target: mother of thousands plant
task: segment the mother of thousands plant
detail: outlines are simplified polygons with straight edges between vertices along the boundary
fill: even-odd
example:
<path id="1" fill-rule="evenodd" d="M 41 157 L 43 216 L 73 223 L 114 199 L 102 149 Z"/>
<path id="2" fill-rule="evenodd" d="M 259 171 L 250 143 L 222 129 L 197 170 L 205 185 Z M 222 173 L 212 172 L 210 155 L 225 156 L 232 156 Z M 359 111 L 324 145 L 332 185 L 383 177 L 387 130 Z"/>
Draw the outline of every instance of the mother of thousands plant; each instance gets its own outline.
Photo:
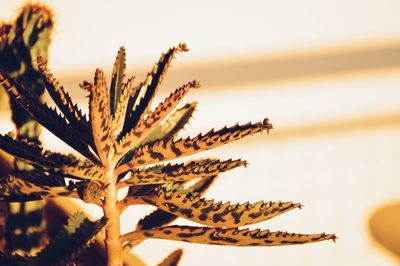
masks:
<path id="1" fill-rule="evenodd" d="M 21 84 L 4 72 L 0 72 L 0 84 L 19 105 L 40 123 L 83 156 L 79 157 L 51 152 L 25 138 L 12 134 L 0 135 L 0 149 L 31 165 L 34 170 L 25 175 L 11 175 L 0 185 L 1 199 L 8 202 L 20 202 L 57 197 L 71 197 L 99 205 L 103 210 L 104 216 L 96 221 L 90 221 L 80 213 L 72 217 L 63 231 L 35 256 L 25 257 L 2 253 L 0 260 L 9 265 L 63 265 L 72 263 L 78 254 L 90 244 L 99 231 L 105 228 L 105 246 L 109 265 L 123 265 L 123 255 L 143 240 L 153 238 L 208 244 L 240 246 L 272 246 L 302 244 L 326 240 L 335 240 L 336 236 L 332 234 L 301 234 L 263 230 L 250 230 L 242 227 L 269 219 L 295 208 L 301 208 L 301 203 L 275 201 L 237 204 L 217 202 L 203 198 L 199 195 L 206 190 L 218 174 L 247 164 L 243 160 L 200 159 L 178 164 L 165 163 L 168 161 L 201 152 L 273 128 L 267 118 L 260 122 L 228 127 L 191 137 L 176 139 L 178 132 L 187 124 L 198 103 L 194 102 L 178 108 L 180 102 L 190 89 L 200 87 L 199 81 L 193 80 L 183 85 L 173 92 L 153 110 L 149 107 L 175 55 L 188 50 L 186 44 L 180 44 L 163 54 L 143 82 L 134 85 L 134 76 L 125 80 L 125 49 L 120 47 L 113 69 L 110 85 L 108 85 L 102 70 L 96 69 L 93 82 L 84 81 L 80 86 L 89 93 L 89 111 L 88 118 L 83 114 L 64 89 L 56 80 L 47 68 L 45 59 L 39 56 L 38 65 L 46 88 L 59 110 L 54 109 L 43 103 Z M 157 210 L 140 220 L 134 231 L 120 235 L 120 215 L 128 206 L 142 204 L 156 206 Z M 200 224 L 201 226 L 168 226 L 176 217 L 182 217 Z M 160 265 L 176 265 L 182 253 L 179 249 L 164 260 Z M 118 190 L 129 186 L 127 196 L 120 201 L 117 197 Z M 198 181 L 189 187 L 185 183 L 193 180 Z M 74 180 L 67 184 L 66 179 Z"/>

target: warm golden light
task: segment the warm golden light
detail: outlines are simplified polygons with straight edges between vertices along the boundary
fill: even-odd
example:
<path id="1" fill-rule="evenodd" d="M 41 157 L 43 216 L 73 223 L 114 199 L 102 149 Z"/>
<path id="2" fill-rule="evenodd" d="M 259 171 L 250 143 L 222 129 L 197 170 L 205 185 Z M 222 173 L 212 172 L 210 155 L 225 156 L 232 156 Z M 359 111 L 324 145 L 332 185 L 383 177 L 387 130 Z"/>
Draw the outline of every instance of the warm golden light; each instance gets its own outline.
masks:
<path id="1" fill-rule="evenodd" d="M 179 55 L 160 94 L 164 96 L 181 84 L 194 78 L 200 79 L 202 87 L 189 93 L 186 102 L 199 101 L 198 110 L 184 136 L 238 122 L 257 121 L 267 116 L 275 126 L 269 136 L 265 134 L 244 142 L 230 144 L 212 152 L 204 152 L 200 157 L 241 158 L 250 162 L 248 169 L 238 169 L 223 175 L 206 195 L 217 200 L 229 200 L 233 202 L 254 201 L 265 199 L 301 202 L 306 207 L 262 224 L 264 228 L 294 232 L 314 232 L 325 231 L 336 233 L 339 237 L 337 244 L 327 243 L 281 248 L 240 248 L 207 246 L 157 240 L 149 240 L 134 249 L 150 265 L 158 263 L 164 255 L 178 247 L 186 249 L 181 265 L 394 265 L 399 262 L 382 252 L 369 232 L 368 219 L 373 211 L 390 202 L 399 202 L 400 195 L 400 3 L 396 1 L 319 1 L 315 0 L 238 2 L 230 1 L 205 1 L 191 3 L 174 0 L 161 2 L 94 1 L 48 1 L 57 15 L 56 31 L 51 48 L 50 66 L 73 96 L 78 97 L 82 108 L 87 106 L 87 98 L 77 84 L 93 75 L 95 68 L 100 67 L 110 72 L 116 50 L 123 44 L 127 49 L 127 63 L 139 70 L 137 81 L 165 49 L 182 41 L 189 43 L 192 53 Z M 122 232 L 135 226 L 137 215 L 150 207 L 134 207 L 122 216 Z M 49 150 L 69 149 L 44 129 L 42 140 Z M 3 1 L 0 18 L 9 18 L 23 1 Z M 3 133 L 12 129 L 11 123 L 3 122 L 1 129 Z M 101 210 L 89 206 L 94 216 L 99 216 Z M 187 220 L 179 219 L 175 224 L 190 224 Z M 1 118 L 8 121 L 9 114 L 3 113 Z"/>

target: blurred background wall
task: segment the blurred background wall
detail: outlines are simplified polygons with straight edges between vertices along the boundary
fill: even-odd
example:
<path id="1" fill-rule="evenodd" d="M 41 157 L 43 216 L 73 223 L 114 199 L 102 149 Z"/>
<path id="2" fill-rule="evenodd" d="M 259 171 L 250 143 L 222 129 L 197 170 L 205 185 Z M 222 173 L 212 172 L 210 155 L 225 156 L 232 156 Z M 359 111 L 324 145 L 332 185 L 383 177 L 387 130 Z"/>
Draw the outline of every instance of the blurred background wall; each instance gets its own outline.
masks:
<path id="1" fill-rule="evenodd" d="M 176 247 L 185 247 L 182 265 L 398 265 L 398 260 L 373 239 L 369 231 L 369 218 L 373 212 L 384 206 L 400 201 L 400 47 L 400 0 L 339 0 L 335 1 L 311 0 L 287 1 L 177 1 L 94 1 L 60 0 L 56 1 L 44 1 L 52 6 L 57 16 L 56 30 L 51 48 L 50 68 L 86 109 L 87 99 L 77 85 L 84 79 L 91 79 L 97 66 L 110 73 L 117 48 L 123 44 L 127 50 L 128 68 L 140 80 L 163 51 L 180 42 L 187 42 L 192 51 L 179 55 L 161 90 L 160 99 L 181 84 L 194 78 L 202 81 L 202 88 L 191 92 L 186 101 L 199 100 L 198 111 L 184 134 L 189 135 L 238 122 L 256 121 L 268 116 L 275 128 L 271 133 L 238 142 L 198 156 L 247 159 L 251 163 L 249 167 L 224 174 L 208 192 L 207 197 L 225 201 L 290 200 L 303 203 L 305 207 L 256 226 L 293 232 L 323 232 L 336 233 L 340 238 L 336 244 L 329 242 L 302 246 L 267 248 L 244 248 L 205 246 L 158 240 L 148 240 L 134 250 L 146 261 L 153 265 Z M 1 0 L 0 18 L 11 18 L 24 1 Z M 130 208 L 123 221 L 124 230 L 130 229 L 146 207 Z M 43 140 L 49 148 L 61 150 L 67 149 L 45 131 Z M 3 113 L 2 133 L 11 129 L 7 114 Z M 398 224 L 383 227 L 393 236 L 400 230 Z M 183 220 L 177 220 L 177 224 L 189 224 Z"/>

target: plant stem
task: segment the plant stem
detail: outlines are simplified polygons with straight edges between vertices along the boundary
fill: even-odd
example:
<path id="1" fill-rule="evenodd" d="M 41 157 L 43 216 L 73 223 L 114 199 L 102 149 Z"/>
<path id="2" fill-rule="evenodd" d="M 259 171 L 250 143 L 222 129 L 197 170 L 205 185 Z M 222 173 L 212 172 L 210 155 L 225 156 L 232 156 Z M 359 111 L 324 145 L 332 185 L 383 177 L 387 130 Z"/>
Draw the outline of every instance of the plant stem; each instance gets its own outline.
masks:
<path id="1" fill-rule="evenodd" d="M 113 167 L 111 167 L 112 170 L 108 172 L 107 180 L 109 181 L 105 192 L 103 209 L 104 215 L 108 220 L 107 224 L 105 228 L 106 232 L 105 246 L 108 259 L 107 266 L 123 266 L 122 257 L 122 246 L 120 240 L 120 210 L 116 207 L 117 201 L 117 194 L 116 181 L 113 174 Z"/>

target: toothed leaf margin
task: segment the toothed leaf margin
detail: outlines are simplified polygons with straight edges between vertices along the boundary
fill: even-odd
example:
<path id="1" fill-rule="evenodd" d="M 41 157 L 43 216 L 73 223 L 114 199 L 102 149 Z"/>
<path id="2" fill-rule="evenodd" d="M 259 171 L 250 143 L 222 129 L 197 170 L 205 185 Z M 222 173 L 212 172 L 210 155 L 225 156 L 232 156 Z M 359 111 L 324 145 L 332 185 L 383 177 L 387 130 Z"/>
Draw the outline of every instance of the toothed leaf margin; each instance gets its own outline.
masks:
<path id="1" fill-rule="evenodd" d="M 62 233 L 47 245 L 34 259 L 30 266 L 55 265 L 63 266 L 72 263 L 76 257 L 84 251 L 93 241 L 98 232 L 105 226 L 107 221 L 104 217 L 92 223 L 83 213 L 77 213 L 68 220 L 68 224 L 66 225 L 63 233 Z"/>

